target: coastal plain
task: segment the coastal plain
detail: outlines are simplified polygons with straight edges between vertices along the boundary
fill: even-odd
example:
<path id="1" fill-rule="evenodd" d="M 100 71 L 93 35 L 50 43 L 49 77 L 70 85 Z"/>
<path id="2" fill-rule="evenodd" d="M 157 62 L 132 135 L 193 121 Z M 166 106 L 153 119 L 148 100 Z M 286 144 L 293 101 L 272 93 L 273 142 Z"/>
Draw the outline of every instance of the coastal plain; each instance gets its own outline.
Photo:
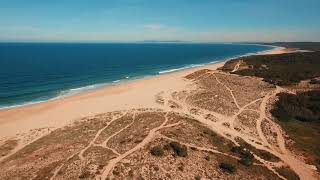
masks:
<path id="1" fill-rule="evenodd" d="M 281 86 L 267 82 L 258 77 L 241 75 L 234 73 L 247 67 L 241 59 L 227 64 L 222 62 L 205 66 L 133 81 L 81 94 L 37 104 L 0 111 L 0 179 L 163 179 L 319 179 L 319 172 L 317 166 L 305 161 L 304 157 L 296 154 L 293 150 L 288 148 L 288 142 L 292 141 L 278 121 L 270 112 L 279 93 L 295 93 L 292 86 Z M 272 52 L 267 52 L 268 55 L 272 54 L 293 53 L 284 48 L 277 48 Z"/>

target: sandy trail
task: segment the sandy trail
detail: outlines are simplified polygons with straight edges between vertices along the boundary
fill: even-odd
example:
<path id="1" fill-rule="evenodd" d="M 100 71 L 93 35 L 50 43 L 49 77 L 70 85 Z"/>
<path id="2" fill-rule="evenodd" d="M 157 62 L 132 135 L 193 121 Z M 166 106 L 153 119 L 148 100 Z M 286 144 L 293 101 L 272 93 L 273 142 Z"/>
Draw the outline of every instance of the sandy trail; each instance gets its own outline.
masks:
<path id="1" fill-rule="evenodd" d="M 240 66 L 243 61 L 241 60 L 239 60 L 232 71 L 230 72 L 234 72 L 238 70 Z"/>
<path id="2" fill-rule="evenodd" d="M 58 167 L 54 170 L 53 174 L 50 178 L 50 180 L 54 180 L 54 179 L 58 174 L 63 166 L 64 166 L 66 162 L 73 158 L 75 156 L 79 154 L 81 152 L 77 152 L 67 158 L 64 162 L 65 163 L 63 163 Z"/>
<path id="3" fill-rule="evenodd" d="M 266 119 L 266 113 L 265 115 L 266 106 L 268 101 L 271 96 L 269 94 L 265 96 L 262 100 L 260 107 L 259 118 L 257 119 L 256 126 L 257 131 L 264 145 L 269 148 L 273 148 L 269 143 L 266 138 L 262 130 L 261 124 L 264 119 Z"/>
<path id="4" fill-rule="evenodd" d="M 239 137 L 243 138 L 246 142 L 252 145 L 258 149 L 262 149 L 268 151 L 268 149 L 264 147 L 259 146 L 256 144 L 251 142 L 250 139 L 254 139 L 252 137 L 241 134 L 237 131 L 233 129 L 229 128 L 227 128 L 219 123 L 219 122 L 224 120 L 220 118 L 218 122 L 214 122 L 210 120 L 206 119 L 200 115 L 196 115 L 187 110 L 190 109 L 186 103 L 181 102 L 179 103 L 183 106 L 182 110 L 174 110 L 175 112 L 182 113 L 186 114 L 198 121 L 213 131 L 231 141 L 237 145 L 239 145 L 235 139 L 233 138 L 238 137 Z M 284 179 L 282 176 L 275 172 L 274 167 L 271 163 L 267 163 L 264 161 L 259 161 L 264 164 L 264 166 L 273 171 L 279 178 Z M 248 106 L 253 103 L 251 102 L 244 106 L 246 107 Z M 195 147 L 200 149 L 203 147 L 195 146 Z M 215 153 L 222 153 L 215 150 L 214 150 Z M 255 141 L 260 141 L 257 139 L 255 139 Z M 179 142 L 183 144 L 185 143 L 181 142 Z"/>
<path id="5" fill-rule="evenodd" d="M 279 87 L 276 88 L 276 91 L 263 97 L 259 110 L 253 110 L 259 114 L 256 127 L 259 137 L 257 138 L 241 133 L 234 129 L 234 121 L 247 107 L 262 99 L 260 98 L 252 101 L 240 108 L 237 98 L 233 93 L 232 89 L 214 75 L 217 71 L 206 73 L 194 80 L 213 75 L 217 82 L 221 84 L 230 94 L 234 102 L 238 109 L 238 111 L 230 117 L 222 114 L 197 107 L 194 107 L 183 100 L 178 102 L 182 109 L 174 109 L 170 108 L 169 100 L 176 100 L 172 99 L 171 92 L 188 89 L 191 82 L 181 78 L 197 70 L 206 68 L 214 70 L 223 65 L 224 63 L 219 64 L 211 65 L 206 67 L 196 68 L 180 72 L 135 81 L 122 85 L 107 88 L 87 93 L 45 103 L 29 106 L 7 110 L 0 110 L 0 137 L 14 137 L 17 133 L 28 132 L 30 129 L 48 127 L 60 128 L 76 119 L 110 111 L 119 110 L 130 110 L 136 108 L 152 108 L 161 109 L 166 112 L 164 122 L 159 126 L 150 130 L 147 136 L 138 144 L 127 152 L 120 154 L 114 149 L 107 147 L 107 144 L 110 139 L 128 128 L 130 124 L 111 135 L 100 144 L 95 143 L 100 134 L 114 121 L 119 118 L 113 119 L 104 127 L 98 131 L 88 145 L 80 151 L 67 158 L 66 161 L 77 155 L 81 160 L 85 161 L 84 153 L 92 146 L 100 146 L 111 150 L 118 156 L 110 160 L 104 169 L 102 175 L 97 178 L 104 179 L 109 176 L 113 168 L 121 161 L 133 153 L 146 146 L 156 138 L 162 136 L 157 132 L 164 128 L 168 128 L 179 125 L 180 123 L 168 124 L 168 113 L 171 112 L 183 113 L 195 119 L 216 133 L 238 145 L 239 145 L 235 138 L 240 137 L 246 142 L 255 148 L 267 151 L 278 157 L 294 171 L 297 173 L 302 180 L 309 180 L 316 179 L 313 175 L 314 171 L 304 162 L 295 157 L 285 148 L 285 140 L 281 128 L 266 115 L 266 107 L 269 99 L 273 98 L 276 94 L 285 90 Z M 276 147 L 270 144 L 263 133 L 261 123 L 264 119 L 270 122 L 274 130 L 277 134 L 277 144 L 282 152 L 278 152 Z M 260 161 L 266 167 L 275 173 L 279 178 L 284 179 L 274 170 L 280 163 L 267 162 L 257 156 L 256 159 Z M 154 100 L 155 95 L 163 91 L 165 101 L 164 105 L 157 104 Z M 183 143 L 190 147 L 195 147 L 201 150 L 216 153 L 223 153 L 215 150 Z M 215 122 L 205 118 L 204 114 L 211 114 L 219 121 Z M 194 114 L 189 110 L 193 108 L 199 109 L 203 114 Z M 55 178 L 64 163 L 55 170 L 51 180 Z M 241 63 L 240 60 L 233 71 L 239 70 Z M 19 147 L 5 157 L 8 157 L 23 147 Z M 230 122 L 230 127 L 223 126 L 223 122 Z M 259 144 L 254 143 L 259 142 Z"/>
<path id="6" fill-rule="evenodd" d="M 233 101 L 237 107 L 238 109 L 242 109 L 241 108 L 238 103 L 234 95 L 232 90 L 226 85 L 219 80 L 215 75 L 213 72 L 212 74 L 215 78 L 218 83 L 223 85 L 229 92 L 233 99 Z"/>
<path id="7" fill-rule="evenodd" d="M 133 124 L 135 120 L 135 115 L 134 113 L 133 120 L 130 124 L 129 124 L 123 128 L 116 132 L 110 136 L 103 142 L 100 144 L 104 147 L 107 147 L 107 144 L 111 138 L 112 138 L 120 133 L 125 130 Z"/>
<path id="8" fill-rule="evenodd" d="M 214 113 L 215 118 L 218 119 L 218 122 L 214 122 L 210 120 L 204 118 L 200 115 L 195 115 L 188 110 L 191 109 L 186 102 L 178 102 L 182 106 L 182 110 L 173 110 L 177 112 L 186 114 L 192 117 L 211 129 L 213 131 L 219 134 L 228 139 L 236 144 L 239 144 L 233 139 L 236 137 L 240 137 L 249 144 L 258 149 L 265 150 L 278 157 L 297 173 L 301 180 L 317 179 L 313 176 L 314 172 L 304 161 L 299 160 L 286 150 L 284 138 L 279 126 L 276 126 L 274 122 L 269 119 L 266 114 L 266 109 L 269 99 L 273 98 L 278 93 L 284 90 L 283 88 L 276 87 L 276 90 L 266 95 L 263 98 L 258 111 L 259 113 L 259 117 L 257 120 L 257 124 L 256 128 L 258 132 L 259 140 L 254 138 L 240 133 L 233 128 L 233 126 L 229 126 L 232 128 L 227 128 L 221 124 L 227 120 L 221 119 L 224 115 L 218 113 Z M 277 145 L 275 145 L 280 147 L 281 153 L 276 152 L 277 148 L 269 143 L 266 138 L 262 131 L 261 124 L 263 119 L 270 121 L 274 129 L 277 134 Z M 245 105 L 241 108 L 238 104 L 237 98 L 233 94 L 232 90 L 215 76 L 216 81 L 221 84 L 228 90 L 239 110 L 233 116 L 228 118 L 227 122 L 232 123 L 236 117 L 250 105 L 260 100 L 262 98 L 259 98 Z M 269 169 L 273 171 L 280 179 L 286 179 L 280 175 L 276 172 L 274 168 L 278 167 L 278 163 L 268 162 L 265 161 L 260 158 L 256 158 L 261 162 Z M 254 140 L 254 142 L 259 142 L 261 145 L 252 142 L 251 140 Z M 206 110 L 200 108 L 200 110 L 205 112 Z M 213 114 L 211 111 L 207 112 Z M 215 72 L 211 72 L 212 75 Z"/>
<path id="9" fill-rule="evenodd" d="M 238 160 L 241 158 L 225 153 L 224 153 L 214 149 L 203 147 L 200 146 L 187 143 L 181 142 L 175 139 L 167 137 L 167 136 L 161 134 L 160 137 L 161 138 L 174 142 L 179 142 L 179 143 L 188 147 L 196 148 L 197 150 L 209 152 L 217 154 L 221 154 Z"/>
<path id="10" fill-rule="evenodd" d="M 112 120 L 107 123 L 107 125 L 99 130 L 98 131 L 95 135 L 94 137 L 86 147 L 82 149 L 78 155 L 80 159 L 80 160 L 84 161 L 86 159 L 83 156 L 83 155 L 87 149 L 88 149 L 92 146 L 94 145 L 96 140 L 105 129 L 108 128 L 111 123 L 120 118 L 118 118 L 119 117 L 114 117 Z M 126 115 L 128 113 L 126 112 L 125 114 L 120 117 L 121 118 L 122 117 Z"/>
<path id="11" fill-rule="evenodd" d="M 165 115 L 165 119 L 164 121 L 159 127 L 153 128 L 143 140 L 143 141 L 130 150 L 121 155 L 116 158 L 109 161 L 102 174 L 98 179 L 106 179 L 110 172 L 115 166 L 116 164 L 129 155 L 142 148 L 152 141 L 155 137 L 157 135 L 157 131 L 162 130 L 160 129 L 172 127 L 180 124 L 178 123 L 177 123 L 165 126 L 168 121 L 168 117 L 169 112 L 168 111 Z"/>

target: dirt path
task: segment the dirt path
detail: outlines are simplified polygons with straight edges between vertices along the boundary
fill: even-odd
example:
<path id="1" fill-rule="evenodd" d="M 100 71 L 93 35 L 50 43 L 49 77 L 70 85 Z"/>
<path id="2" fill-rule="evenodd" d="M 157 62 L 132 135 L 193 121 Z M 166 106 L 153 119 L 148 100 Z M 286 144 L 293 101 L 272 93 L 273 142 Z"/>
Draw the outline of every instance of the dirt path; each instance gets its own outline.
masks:
<path id="1" fill-rule="evenodd" d="M 82 149 L 78 155 L 81 161 L 82 159 L 82 161 L 86 159 L 83 156 L 83 155 L 87 149 L 88 149 L 92 146 L 96 144 L 95 143 L 96 140 L 105 129 L 108 128 L 111 123 L 120 118 L 126 115 L 128 113 L 126 112 L 125 114 L 120 117 L 116 117 L 112 119 L 112 120 L 108 122 L 106 126 L 100 129 L 95 135 L 95 136 L 86 147 Z"/>
<path id="2" fill-rule="evenodd" d="M 205 110 L 198 107 L 201 111 L 209 113 L 213 115 L 219 122 L 214 122 L 210 120 L 204 118 L 200 115 L 195 115 L 188 110 L 191 109 L 186 102 L 179 102 L 182 107 L 182 110 L 175 110 L 175 111 L 186 114 L 194 118 L 215 132 L 230 140 L 236 144 L 239 144 L 233 139 L 236 137 L 241 137 L 245 141 L 254 147 L 258 149 L 265 150 L 278 157 L 294 171 L 295 171 L 301 180 L 309 180 L 316 179 L 313 175 L 314 171 L 304 162 L 295 157 L 287 150 L 285 146 L 285 142 L 281 128 L 278 125 L 268 118 L 266 114 L 267 104 L 271 98 L 273 98 L 278 93 L 283 91 L 283 88 L 277 87 L 275 91 L 266 95 L 262 100 L 259 109 L 254 111 L 259 113 L 259 118 L 257 119 L 256 128 L 258 132 L 259 139 L 255 139 L 249 136 L 240 133 L 234 129 L 232 124 L 237 116 L 241 114 L 247 107 L 256 102 L 260 100 L 261 98 L 255 100 L 247 104 L 241 108 L 238 104 L 237 98 L 234 95 L 232 90 L 215 76 L 214 76 L 217 82 L 223 85 L 229 92 L 232 97 L 234 102 L 239 110 L 232 117 L 222 118 L 220 118 L 225 116 L 218 113 Z M 271 145 L 267 140 L 262 130 L 261 124 L 264 119 L 270 122 L 274 130 L 277 134 L 277 145 Z M 286 179 L 280 175 L 276 172 L 274 168 L 279 166 L 279 163 L 267 162 L 262 159 L 258 157 L 257 159 L 261 162 L 269 169 L 275 173 L 280 179 Z M 222 125 L 225 121 L 230 123 L 230 129 Z M 278 145 L 281 152 L 276 151 Z M 259 144 L 252 143 L 252 139 L 255 142 L 259 142 Z M 214 72 L 209 73 L 214 75 Z M 239 62 L 238 66 L 240 66 Z"/>
<path id="3" fill-rule="evenodd" d="M 266 113 L 265 115 L 266 106 L 268 101 L 271 96 L 268 93 L 262 100 L 260 107 L 259 117 L 256 122 L 256 127 L 258 134 L 262 141 L 262 142 L 265 146 L 270 148 L 273 149 L 273 148 L 269 143 L 266 138 L 262 130 L 261 124 L 264 119 L 266 119 Z"/>
<path id="4" fill-rule="evenodd" d="M 167 125 L 169 112 L 183 113 L 195 119 L 216 133 L 231 141 L 236 145 L 239 145 L 235 138 L 239 137 L 252 146 L 261 150 L 267 151 L 279 158 L 294 171 L 297 173 L 302 180 L 307 179 L 316 179 L 312 176 L 313 170 L 308 167 L 305 163 L 296 158 L 289 152 L 287 150 L 285 146 L 285 140 L 281 128 L 266 115 L 267 104 L 272 97 L 273 99 L 275 95 L 284 89 L 277 87 L 275 91 L 269 93 L 262 98 L 255 99 L 240 108 L 237 98 L 233 93 L 233 90 L 215 76 L 214 73 L 207 73 L 214 77 L 218 83 L 222 85 L 230 94 L 234 102 L 238 109 L 238 111 L 231 116 L 228 116 L 197 107 L 194 107 L 186 102 L 186 98 L 177 102 L 180 108 L 174 108 L 170 107 L 170 101 L 177 101 L 171 96 L 172 92 L 165 92 L 161 94 L 164 101 L 163 110 L 166 113 L 164 122 L 159 126 L 150 130 L 147 136 L 137 145 L 123 154 L 119 154 L 115 149 L 111 149 L 106 145 L 111 138 L 124 131 L 133 124 L 135 117 L 130 124 L 124 127 L 111 135 L 100 144 L 95 144 L 94 142 L 103 130 L 106 129 L 113 120 L 108 123 L 108 125 L 98 131 L 93 139 L 86 148 L 85 148 L 79 153 L 79 157 L 83 160 L 84 159 L 83 154 L 90 146 L 95 145 L 101 146 L 105 148 L 108 148 L 118 155 L 116 158 L 110 160 L 100 176 L 95 177 L 98 179 L 104 179 L 110 176 L 113 178 L 111 172 L 118 163 L 133 153 L 143 148 L 158 137 L 173 141 L 177 140 L 161 135 L 158 131 L 164 128 L 170 128 L 168 127 L 178 126 L 180 122 L 173 124 Z M 256 121 L 256 129 L 258 133 L 258 137 L 256 138 L 238 131 L 234 127 L 234 121 L 243 111 L 251 109 L 247 107 L 261 100 L 262 100 L 258 110 L 251 110 L 253 111 L 258 113 L 259 117 Z M 263 120 L 267 120 L 271 125 L 275 133 L 277 133 L 277 144 L 270 144 L 262 130 L 261 124 Z M 269 162 L 262 159 L 253 153 L 256 159 L 262 163 L 267 168 L 280 178 L 286 179 L 278 173 L 275 168 L 279 167 L 283 163 L 275 162 Z M 202 151 L 206 151 L 214 153 L 221 154 L 237 159 L 238 158 L 225 153 L 212 149 L 202 147 L 182 142 L 179 143 L 187 146 L 196 148 Z M 210 114 L 217 120 L 216 122 L 205 118 L 205 114 Z M 195 108 L 199 110 L 199 114 L 190 112 Z M 228 127 L 223 124 L 227 122 L 231 125 Z"/>
<path id="5" fill-rule="evenodd" d="M 174 142 L 179 142 L 179 143 L 188 147 L 195 148 L 198 150 L 203 151 L 209 152 L 217 154 L 221 154 L 235 159 L 240 160 L 240 158 L 226 153 L 224 153 L 214 149 L 203 147 L 200 146 L 187 143 L 181 142 L 178 140 L 171 138 L 168 137 L 161 134 L 160 137 L 167 140 Z"/>
<path id="6" fill-rule="evenodd" d="M 61 165 L 56 168 L 51 178 L 51 180 L 55 179 L 60 170 L 68 160 L 75 156 L 79 156 L 80 160 L 85 163 L 86 159 L 84 156 L 85 152 L 92 146 L 99 146 L 111 150 L 116 156 L 116 158 L 110 160 L 103 170 L 102 174 L 97 176 L 96 179 L 105 179 L 110 176 L 113 178 L 112 171 L 115 166 L 125 158 L 146 146 L 156 138 L 163 138 L 172 141 L 178 141 L 160 134 L 159 130 L 180 125 L 181 123 L 168 124 L 168 114 L 171 112 L 181 113 L 193 118 L 216 133 L 232 142 L 236 145 L 240 145 L 236 140 L 237 137 L 242 138 L 245 142 L 258 149 L 266 151 L 280 158 L 283 164 L 288 165 L 293 171 L 297 173 L 301 180 L 308 180 L 317 179 L 313 176 L 314 171 L 304 162 L 297 158 L 289 151 L 286 148 L 282 130 L 280 126 L 267 116 L 267 105 L 270 100 L 275 97 L 277 93 L 282 92 L 287 90 L 279 87 L 276 87 L 275 91 L 269 93 L 262 98 L 258 98 L 240 107 L 237 98 L 230 87 L 215 75 L 216 71 L 213 71 L 209 73 L 205 73 L 202 77 L 212 76 L 215 80 L 225 88 L 232 98 L 232 100 L 238 109 L 233 115 L 229 116 L 194 106 L 186 101 L 187 97 L 183 99 L 179 100 L 173 98 L 172 95 L 173 92 L 169 91 L 163 93 L 164 104 L 162 110 L 167 113 L 164 116 L 164 121 L 157 127 L 151 129 L 145 138 L 139 143 L 131 149 L 121 154 L 114 149 L 107 146 L 109 140 L 132 126 L 135 121 L 136 112 L 133 112 L 133 120 L 127 125 L 109 136 L 101 143 L 97 144 L 96 141 L 103 131 L 110 127 L 111 123 L 126 115 L 130 112 L 121 113 L 121 116 L 112 118 L 104 127 L 98 130 L 92 140 L 84 148 L 68 157 Z M 237 130 L 234 128 L 235 120 L 246 110 L 254 111 L 260 115 L 256 120 L 256 126 L 254 127 L 257 131 L 259 137 L 254 137 Z M 277 135 L 276 144 L 269 143 L 267 138 L 263 131 L 262 122 L 265 120 L 271 124 L 272 129 Z M 276 172 L 275 168 L 280 166 L 282 163 L 276 162 L 268 162 L 253 153 L 256 159 L 280 178 L 286 179 Z M 193 147 L 200 150 L 225 155 L 236 159 L 240 158 L 212 149 L 198 146 L 191 144 L 180 142 L 180 143 L 189 147 Z M 258 109 L 248 109 L 249 106 L 261 100 L 261 103 Z M 181 107 L 177 108 L 172 108 L 169 102 L 174 100 Z M 218 121 L 213 121 L 205 117 L 209 114 L 211 115 Z M 234 71 L 238 70 L 241 64 L 240 60 L 233 70 Z M 20 146 L 5 157 L 8 157 L 20 149 Z M 199 113 L 192 112 L 192 109 L 198 109 Z M 229 122 L 230 126 L 224 124 Z M 0 162 L 5 158 L 1 157 Z"/>
<path id="7" fill-rule="evenodd" d="M 234 95 L 232 90 L 226 85 L 219 80 L 213 72 L 212 74 L 215 78 L 218 83 L 223 85 L 230 93 L 230 95 L 231 95 L 234 102 L 238 109 L 242 109 L 241 108 L 238 103 L 237 100 Z"/>
<path id="8" fill-rule="evenodd" d="M 237 64 L 236 64 L 234 68 L 231 72 L 234 72 L 238 70 L 240 66 L 243 61 L 241 60 L 239 60 Z"/>
<path id="9" fill-rule="evenodd" d="M 181 123 L 177 123 L 168 125 L 165 124 L 168 122 L 168 117 L 167 117 L 169 112 L 168 111 L 165 115 L 165 121 L 159 126 L 155 128 L 153 128 L 143 140 L 143 141 L 138 144 L 133 148 L 123 154 L 122 154 L 116 158 L 109 161 L 107 166 L 105 168 L 101 176 L 98 177 L 98 179 L 106 179 L 111 171 L 115 166 L 120 161 L 136 151 L 142 148 L 152 141 L 155 137 L 157 135 L 157 131 L 162 130 L 160 129 L 172 127 L 180 124 Z"/>

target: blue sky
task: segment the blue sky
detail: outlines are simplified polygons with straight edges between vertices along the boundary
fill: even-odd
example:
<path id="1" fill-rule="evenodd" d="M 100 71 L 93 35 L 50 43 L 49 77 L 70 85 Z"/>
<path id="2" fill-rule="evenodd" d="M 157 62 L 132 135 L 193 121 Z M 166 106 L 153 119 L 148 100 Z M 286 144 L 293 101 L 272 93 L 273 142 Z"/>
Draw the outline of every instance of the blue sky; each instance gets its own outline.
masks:
<path id="1" fill-rule="evenodd" d="M 320 0 L 0 0 L 0 41 L 97 41 L 101 42 L 112 41 L 170 40 L 178 40 L 208 42 L 267 41 L 320 41 Z"/>

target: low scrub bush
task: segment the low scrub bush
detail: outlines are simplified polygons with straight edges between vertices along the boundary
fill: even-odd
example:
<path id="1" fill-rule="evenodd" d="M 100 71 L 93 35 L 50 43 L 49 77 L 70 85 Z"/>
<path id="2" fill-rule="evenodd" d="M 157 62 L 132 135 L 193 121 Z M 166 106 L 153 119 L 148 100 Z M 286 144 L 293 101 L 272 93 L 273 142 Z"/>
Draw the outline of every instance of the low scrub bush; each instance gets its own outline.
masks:
<path id="1" fill-rule="evenodd" d="M 300 180 L 299 176 L 292 170 L 288 167 L 279 167 L 281 168 L 277 168 L 276 171 L 281 175 L 287 179 L 290 180 Z"/>
<path id="2" fill-rule="evenodd" d="M 279 99 L 275 104 L 272 110 L 271 109 L 271 113 L 281 121 L 288 121 L 292 119 L 294 119 L 305 122 L 316 121 L 320 121 L 320 90 L 312 90 L 314 91 L 300 92 L 295 95 L 293 94 L 283 93 L 279 93 L 278 96 Z"/>
<path id="3" fill-rule="evenodd" d="M 235 173 L 236 171 L 236 167 L 232 164 L 223 162 L 219 164 L 219 168 L 226 172 L 231 173 Z"/>
<path id="4" fill-rule="evenodd" d="M 179 144 L 181 143 L 175 142 L 170 142 L 169 144 L 170 146 L 173 150 L 177 156 L 183 157 L 187 157 L 188 153 L 187 152 L 187 147 L 183 145 Z"/>
<path id="5" fill-rule="evenodd" d="M 263 78 L 267 82 L 277 85 L 288 85 L 297 83 L 302 80 L 306 80 L 315 78 L 320 76 L 320 62 L 319 60 L 320 56 L 320 52 L 307 52 L 303 53 L 291 53 L 275 55 L 261 55 L 245 57 L 241 58 L 243 61 L 243 65 L 248 68 L 241 69 L 233 73 L 246 76 L 254 76 Z M 230 71 L 234 68 L 232 68 L 239 59 L 235 59 L 227 62 L 221 69 L 225 71 Z"/>
<path id="6" fill-rule="evenodd" d="M 159 146 L 155 146 L 151 148 L 150 153 L 155 156 L 163 156 L 164 154 L 164 153 L 163 149 Z"/>
<path id="7" fill-rule="evenodd" d="M 253 163 L 255 159 L 252 153 L 241 146 L 235 146 L 231 148 L 231 151 L 234 153 L 239 154 L 241 159 L 238 161 L 242 164 L 246 166 L 251 166 Z"/>

